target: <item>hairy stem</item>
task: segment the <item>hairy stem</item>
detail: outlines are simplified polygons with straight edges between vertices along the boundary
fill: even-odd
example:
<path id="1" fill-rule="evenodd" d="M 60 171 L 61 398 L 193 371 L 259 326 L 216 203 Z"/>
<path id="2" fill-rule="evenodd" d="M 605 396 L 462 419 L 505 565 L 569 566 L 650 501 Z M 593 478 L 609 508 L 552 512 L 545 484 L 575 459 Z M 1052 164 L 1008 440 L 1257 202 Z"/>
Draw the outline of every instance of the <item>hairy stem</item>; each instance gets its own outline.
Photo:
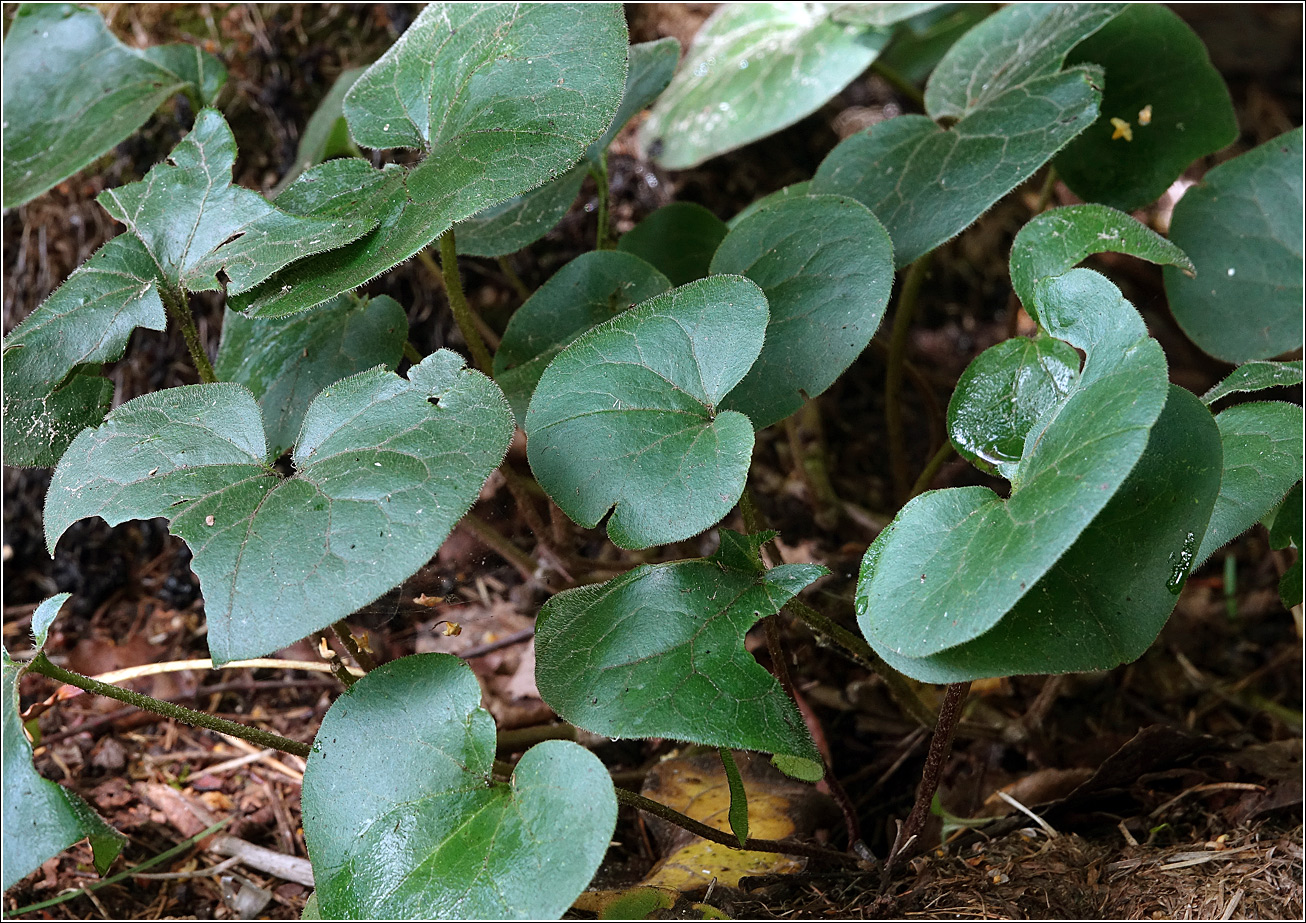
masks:
<path id="1" fill-rule="evenodd" d="M 455 236 L 452 228 L 439 237 L 440 261 L 438 265 L 426 249 L 418 251 L 419 261 L 442 279 L 448 300 L 456 323 L 471 353 L 475 367 L 486 375 L 492 375 L 492 359 L 478 328 L 476 316 L 467 302 L 458 268 Z"/>
<path id="2" fill-rule="evenodd" d="M 573 725 L 564 722 L 553 724 L 545 724 L 513 729 L 497 731 L 496 746 L 497 750 L 509 753 L 523 751 L 543 741 L 557 739 L 575 741 L 577 737 L 577 730 Z"/>
<path id="3" fill-rule="evenodd" d="M 597 191 L 597 235 L 596 250 L 612 249 L 613 245 L 610 235 L 609 196 L 609 188 L 610 184 L 606 149 L 600 156 L 598 167 L 591 166 L 590 173 L 596 183 Z"/>
<path id="4" fill-rule="evenodd" d="M 410 340 L 406 340 L 403 345 L 403 355 L 411 364 L 419 364 L 423 359 L 422 354 Z"/>
<path id="5" fill-rule="evenodd" d="M 1055 190 L 1056 183 L 1058 179 L 1057 171 L 1053 165 L 1049 165 L 1047 173 L 1039 194 L 1034 210 L 1035 214 L 1039 214 L 1047 209 L 1050 203 Z"/>
<path id="6" fill-rule="evenodd" d="M 895 310 L 890 340 L 885 383 L 885 409 L 891 471 L 896 495 L 900 501 L 904 498 L 909 488 L 909 480 L 900 392 L 908 340 L 921 286 L 927 270 L 930 257 L 928 253 L 911 264 L 904 279 Z"/>
<path id="7" fill-rule="evenodd" d="M 360 668 L 366 673 L 376 668 L 377 664 L 371 652 L 363 647 L 355 638 L 348 624 L 342 619 L 333 624 L 332 629 L 341 643 L 349 652 Z"/>
<path id="8" fill-rule="evenodd" d="M 186 295 L 181 292 L 173 292 L 164 287 L 160 287 L 159 292 L 169 318 L 181 331 L 189 353 L 202 383 L 214 383 L 218 380 L 201 342 L 196 324 Z"/>
<path id="9" fill-rule="evenodd" d="M 740 844 L 734 835 L 709 826 L 667 806 L 621 787 L 614 787 L 618 802 L 655 815 L 704 839 L 738 849 Z M 858 860 L 849 854 L 817 846 L 793 842 L 748 838 L 742 848 L 749 851 L 770 852 L 808 857 L 850 867 L 858 865 Z"/>
<path id="10" fill-rule="evenodd" d="M 532 293 L 514 269 L 508 256 L 501 256 L 496 259 L 499 268 L 510 285 L 521 299 L 525 301 L 531 297 Z"/>
<path id="11" fill-rule="evenodd" d="M 311 746 L 261 729 L 245 725 L 129 690 L 120 688 L 56 666 L 41 652 L 28 665 L 27 669 L 63 683 L 137 707 L 188 724 L 227 734 L 247 741 L 261 747 L 275 749 L 305 758 L 311 754 Z"/>
<path id="12" fill-rule="evenodd" d="M 925 491 L 948 459 L 955 451 L 950 439 L 946 439 L 937 452 L 933 455 L 920 474 L 910 490 L 907 499 L 912 499 Z"/>

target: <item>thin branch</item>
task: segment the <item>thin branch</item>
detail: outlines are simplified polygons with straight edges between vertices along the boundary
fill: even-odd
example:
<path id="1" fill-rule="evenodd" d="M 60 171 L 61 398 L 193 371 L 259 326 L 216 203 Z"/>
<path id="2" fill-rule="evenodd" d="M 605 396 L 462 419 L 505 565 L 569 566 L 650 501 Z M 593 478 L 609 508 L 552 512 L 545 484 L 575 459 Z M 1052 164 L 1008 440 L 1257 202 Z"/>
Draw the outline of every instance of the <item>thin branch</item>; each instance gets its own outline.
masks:
<path id="1" fill-rule="evenodd" d="M 610 228 L 609 188 L 610 184 L 607 157 L 607 149 L 602 152 L 597 166 L 591 166 L 590 173 L 596 183 L 597 191 L 597 229 L 596 250 L 612 249 L 614 245 L 611 239 Z"/>
<path id="2" fill-rule="evenodd" d="M 909 488 L 908 465 L 900 394 L 908 340 L 921 286 L 927 271 L 930 253 L 911 264 L 904 279 L 895 310 L 890 340 L 885 383 L 885 411 L 891 469 L 896 497 L 903 499 Z"/>
<path id="3" fill-rule="evenodd" d="M 514 269 L 508 256 L 501 256 L 497 258 L 498 266 L 508 282 L 523 302 L 529 299 L 532 293 Z"/>
<path id="4" fill-rule="evenodd" d="M 377 664 L 370 650 L 365 648 L 354 636 L 348 624 L 342 619 L 333 624 L 332 629 L 341 643 L 348 651 L 360 668 L 366 673 L 376 668 Z M 362 640 L 366 641 L 365 633 Z"/>
<path id="5" fill-rule="evenodd" d="M 169 317 L 180 330 L 192 360 L 202 383 L 213 383 L 218 381 L 216 374 L 200 339 L 188 298 L 184 293 L 169 291 L 166 286 L 160 286 L 159 293 Z"/>

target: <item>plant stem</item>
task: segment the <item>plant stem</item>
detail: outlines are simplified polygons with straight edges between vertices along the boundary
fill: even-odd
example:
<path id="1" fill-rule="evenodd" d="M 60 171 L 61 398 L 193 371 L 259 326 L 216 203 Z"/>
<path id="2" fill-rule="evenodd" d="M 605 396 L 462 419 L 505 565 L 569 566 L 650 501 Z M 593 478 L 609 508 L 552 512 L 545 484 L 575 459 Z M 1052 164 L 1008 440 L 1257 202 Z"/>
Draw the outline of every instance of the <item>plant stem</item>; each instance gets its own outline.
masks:
<path id="1" fill-rule="evenodd" d="M 572 724 L 562 723 L 537 725 L 521 728 L 497 731 L 496 749 L 505 752 L 515 752 L 524 751 L 538 743 L 548 740 L 566 740 L 575 741 L 577 737 L 577 730 Z"/>
<path id="2" fill-rule="evenodd" d="M 480 542 L 516 568 L 528 581 L 536 584 L 540 583 L 537 574 L 541 566 L 536 560 L 519 548 L 489 524 L 474 514 L 470 513 L 459 522 L 459 527 L 465 528 Z"/>
<path id="3" fill-rule="evenodd" d="M 900 393 L 907 343 L 920 289 L 927 271 L 930 253 L 928 253 L 909 266 L 896 306 L 890 341 L 885 384 L 885 410 L 891 470 L 896 497 L 901 501 L 909 490 L 909 481 Z"/>
<path id="4" fill-rule="evenodd" d="M 614 787 L 618 802 L 655 815 L 700 837 L 736 849 L 740 848 L 738 840 L 731 834 L 716 829 L 658 802 L 621 787 Z M 751 851 L 770 852 L 814 858 L 849 867 L 856 866 L 860 861 L 849 854 L 817 846 L 793 842 L 748 838 L 742 848 Z"/>
<path id="5" fill-rule="evenodd" d="M 1048 208 L 1053 195 L 1058 177 L 1057 171 L 1053 165 L 1049 165 L 1047 173 L 1039 194 L 1034 210 L 1035 214 L 1039 214 Z"/>
<path id="6" fill-rule="evenodd" d="M 887 65 L 882 60 L 878 60 L 873 63 L 871 68 L 872 72 L 880 76 L 901 94 L 917 105 L 920 109 L 924 110 L 924 96 L 921 90 L 905 77 Z"/>
<path id="7" fill-rule="evenodd" d="M 920 474 L 910 490 L 907 499 L 912 499 L 925 491 L 943 466 L 953 453 L 954 449 L 950 439 L 946 439 L 937 452 L 933 455 Z"/>
<path id="8" fill-rule="evenodd" d="M 173 292 L 161 286 L 159 293 L 169 317 L 181 332 L 200 379 L 204 383 L 214 383 L 218 380 L 201 342 L 196 324 L 186 295 L 181 292 Z"/>
<path id="9" fill-rule="evenodd" d="M 881 677 L 894 701 L 913 719 L 926 728 L 935 723 L 936 715 L 918 695 L 908 679 L 886 663 L 864 640 L 815 609 L 796 599 L 791 599 L 784 607 L 816 632 L 835 642 L 863 666 Z"/>
<path id="10" fill-rule="evenodd" d="M 513 267 L 507 256 L 501 256 L 497 258 L 498 266 L 513 289 L 524 302 L 532 296 L 531 290 L 527 287 Z"/>
<path id="11" fill-rule="evenodd" d="M 954 736 L 971 683 L 967 681 L 947 686 L 914 805 L 903 827 L 900 831 L 893 851 L 886 860 L 885 869 L 886 880 L 895 865 L 921 831 L 923 827 L 940 780 L 943 768 L 951 752 Z"/>
<path id="12" fill-rule="evenodd" d="M 410 340 L 406 340 L 403 345 L 403 355 L 411 364 L 419 364 L 423 359 L 422 355 Z"/>
<path id="13" fill-rule="evenodd" d="M 609 187 L 610 183 L 607 159 L 607 149 L 601 155 L 597 166 L 591 166 L 590 175 L 594 178 L 597 189 L 597 235 L 596 250 L 612 249 L 613 244 L 610 238 L 609 197 Z"/>
<path id="14" fill-rule="evenodd" d="M 332 629 L 341 643 L 349 652 L 360 668 L 366 673 L 376 668 L 377 664 L 371 653 L 363 648 L 355 639 L 348 624 L 342 619 L 333 624 Z"/>
<path id="15" fill-rule="evenodd" d="M 472 355 L 473 362 L 480 371 L 487 375 L 492 375 L 492 358 L 478 329 L 475 316 L 465 297 L 458 268 L 455 236 L 452 228 L 440 236 L 440 272 L 454 319 Z M 419 251 L 419 255 L 428 251 Z"/>
<path id="16" fill-rule="evenodd" d="M 819 527 L 828 530 L 834 529 L 842 515 L 842 503 L 831 483 L 826 462 L 824 433 L 818 407 L 814 399 L 805 400 L 803 407 L 784 421 L 793 461 L 809 491 L 815 507 L 814 520 Z M 803 430 L 807 430 L 808 438 L 804 438 Z"/>
<path id="17" fill-rule="evenodd" d="M 181 722 L 231 735 L 262 747 L 275 749 L 305 758 L 311 754 L 311 746 L 261 729 L 248 726 L 136 692 L 101 682 L 86 676 L 66 670 L 53 664 L 44 653 L 39 653 L 28 665 L 27 669 L 66 684 L 129 704 Z"/>

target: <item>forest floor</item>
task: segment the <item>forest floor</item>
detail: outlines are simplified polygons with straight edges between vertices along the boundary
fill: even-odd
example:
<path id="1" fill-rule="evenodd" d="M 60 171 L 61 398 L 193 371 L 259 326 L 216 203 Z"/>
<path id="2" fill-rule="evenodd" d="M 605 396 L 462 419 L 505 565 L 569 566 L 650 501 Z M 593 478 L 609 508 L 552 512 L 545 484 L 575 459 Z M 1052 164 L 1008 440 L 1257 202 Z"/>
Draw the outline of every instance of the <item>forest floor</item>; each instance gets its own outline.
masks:
<path id="1" fill-rule="evenodd" d="M 1142 659 L 1112 671 L 1052 677 L 1015 677 L 974 685 L 939 794 L 945 813 L 925 829 L 923 851 L 883 887 L 879 874 L 805 870 L 695 894 L 730 916 L 777 918 L 1302 918 L 1302 614 L 1285 611 L 1275 589 L 1288 558 L 1256 527 L 1190 577 L 1167 627 Z M 263 752 L 86 694 L 40 711 L 39 771 L 80 793 L 131 841 L 115 870 L 133 866 L 196 834 L 212 816 L 233 818 L 223 833 L 302 861 L 306 854 L 298 816 L 302 760 Z M 44 550 L 40 512 L 50 471 L 4 469 L 4 645 L 21 654 L 36 603 L 59 590 L 76 594 L 46 645 L 55 660 L 86 674 L 207 656 L 202 602 L 186 548 L 159 520 L 110 527 L 95 519 L 72 526 L 52 560 Z M 231 88 L 223 109 L 241 146 L 235 181 L 266 192 L 288 169 L 303 125 L 340 70 L 372 61 L 412 19 L 411 6 L 101 4 L 122 40 L 141 45 L 180 39 L 206 43 L 229 63 Z M 832 571 L 808 593 L 809 603 L 852 625 L 851 591 L 864 548 L 891 517 L 883 400 L 885 326 L 861 359 L 795 423 L 759 432 L 751 480 L 786 561 L 821 562 Z M 425 569 L 351 619 L 383 660 L 415 652 L 447 651 L 469 657 L 500 729 L 531 728 L 554 718 L 535 690 L 529 628 L 548 591 L 460 528 Z M 1014 317 L 1004 254 L 1037 200 L 1041 174 L 936 254 L 921 299 L 908 357 L 917 372 L 906 395 L 912 455 L 922 463 L 941 442 L 941 408 L 970 359 L 1020 326 Z M 798 691 L 876 855 L 885 856 L 918 782 L 930 734 L 897 707 L 880 680 L 789 623 L 783 637 Z M 757 197 L 809 176 L 840 137 L 912 105 L 876 78 L 862 78 L 798 126 L 693 170 L 668 174 L 640 157 L 629 129 L 611 153 L 614 228 L 619 233 L 670 200 L 696 201 L 727 219 Z M 138 179 L 182 137 L 190 117 L 178 102 L 94 166 L 4 217 L 4 327 L 7 332 L 117 229 L 93 199 L 99 191 Z M 1239 143 L 1190 171 L 1189 178 L 1302 122 L 1301 7 L 1182 7 L 1228 81 L 1243 131 Z M 144 875 L 66 900 L 29 918 L 298 918 L 310 887 L 243 862 L 213 873 L 222 857 L 197 847 Z M 249 671 L 160 673 L 132 681 L 133 689 L 308 740 L 340 688 L 328 673 Z M 1191 347 L 1167 314 L 1159 268 L 1124 259 L 1097 258 L 1165 347 L 1173 382 L 1201 393 L 1228 368 Z M 437 279 L 410 262 L 366 287 L 408 306 L 412 341 L 424 352 L 462 344 Z M 139 330 L 125 359 L 110 367 L 118 401 L 196 380 L 180 336 Z M 594 191 L 588 182 L 575 208 L 546 239 L 509 259 L 532 290 L 595 239 Z M 55 857 L 4 897 L 5 914 L 96 880 L 85 843 Z M 521 298 L 495 261 L 461 260 L 469 298 L 492 330 L 501 330 Z M 638 818 L 624 808 L 603 878 L 609 887 L 639 879 L 658 857 Z M 711 9 L 706 3 L 628 6 L 633 42 L 674 34 L 684 45 Z M 527 555 L 541 553 L 498 475 L 488 481 L 476 510 Z M 677 748 L 670 740 L 595 744 L 613 770 L 635 777 Z M 635 562 L 594 531 L 572 530 L 572 553 L 617 573 Z M 216 350 L 223 310 L 219 298 L 200 295 L 193 302 L 210 355 Z M 702 536 L 639 558 L 639 564 L 703 554 L 712 539 Z M 984 481 L 957 459 L 938 471 L 933 488 Z M 47 700 L 56 684 L 29 674 L 20 686 L 24 707 Z M 822 462 L 837 505 L 804 463 Z M 319 659 L 304 641 L 278 657 Z M 450 619 L 464 629 L 454 638 L 440 630 Z M 842 843 L 842 824 L 820 833 Z"/>

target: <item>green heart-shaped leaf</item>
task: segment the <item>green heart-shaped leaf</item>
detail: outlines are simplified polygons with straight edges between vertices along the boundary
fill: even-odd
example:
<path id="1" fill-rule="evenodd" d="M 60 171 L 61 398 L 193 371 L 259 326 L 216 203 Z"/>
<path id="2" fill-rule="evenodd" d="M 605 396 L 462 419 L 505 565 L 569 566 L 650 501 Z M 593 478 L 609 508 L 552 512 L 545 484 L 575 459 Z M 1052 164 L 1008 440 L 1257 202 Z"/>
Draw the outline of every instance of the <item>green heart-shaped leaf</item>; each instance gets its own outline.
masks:
<path id="1" fill-rule="evenodd" d="M 1275 549 L 1286 549 L 1291 545 L 1299 549 L 1296 558 L 1283 574 L 1279 586 L 1280 598 L 1286 608 L 1301 605 L 1303 598 L 1303 565 L 1300 550 L 1303 546 L 1303 482 L 1298 481 L 1283 500 L 1270 525 L 1270 546 Z"/>
<path id="2" fill-rule="evenodd" d="M 286 318 L 247 318 L 228 309 L 224 317 L 221 344 L 213 367 L 220 380 L 241 384 L 251 389 L 262 411 L 270 458 L 276 458 L 293 445 L 310 402 L 325 387 L 345 377 L 379 365 L 394 370 L 401 358 L 409 324 L 402 307 L 388 295 L 370 299 L 348 294 L 310 311 Z"/>
<path id="3" fill-rule="evenodd" d="M 1216 551 L 1255 524 L 1278 504 L 1294 483 L 1301 479 L 1303 468 L 1303 420 L 1302 407 L 1282 402 L 1259 401 L 1240 404 L 1225 410 L 1215 417 L 1223 447 L 1224 470 L 1219 495 L 1207 529 L 1196 555 L 1195 566 L 1202 564 Z"/>
<path id="4" fill-rule="evenodd" d="M 743 636 L 761 618 L 776 612 L 803 588 L 829 571 L 816 565 L 782 565 L 766 571 L 756 559 L 756 547 L 770 535 L 748 537 L 722 529 L 720 550 L 711 558 L 640 567 L 604 584 L 567 590 L 549 600 L 539 614 L 536 630 L 536 679 L 542 698 L 564 719 L 593 732 L 616 737 L 667 737 L 711 746 L 743 748 L 820 761 L 799 712 L 778 682 L 744 650 Z"/>
<path id="5" fill-rule="evenodd" d="M 815 111 L 869 67 L 890 37 L 889 31 L 866 25 L 834 21 L 826 6 L 775 2 L 726 3 L 699 29 L 680 69 L 640 130 L 641 145 L 658 164 L 669 169 L 684 169 L 773 133 Z"/>
<path id="6" fill-rule="evenodd" d="M 123 45 L 109 30 L 97 11 L 71 4 L 33 3 L 20 6 L 5 38 L 3 56 L 3 106 L 5 125 L 3 145 L 4 208 L 16 208 L 99 158 L 139 128 L 160 105 L 180 91 L 187 91 L 199 105 L 211 105 L 226 79 L 226 71 L 218 60 L 191 45 L 172 45 L 139 50 Z"/>
<path id="7" fill-rule="evenodd" d="M 480 687 L 468 665 L 449 654 L 418 654 L 390 662 L 370 672 L 337 699 L 324 718 L 303 776 L 303 827 L 314 874 L 318 911 L 329 919 L 549 919 L 559 917 L 588 884 L 606 851 L 615 826 L 617 809 L 612 784 L 602 763 L 585 749 L 568 741 L 545 741 L 525 753 L 507 784 L 491 779 L 496 737 L 493 720 L 480 705 Z"/>
<path id="8" fill-rule="evenodd" d="M 126 843 L 126 838 L 110 827 L 78 796 L 54 782 L 41 777 L 32 764 L 32 746 L 23 729 L 17 686 L 21 666 L 10 659 L 7 650 L 3 650 L 3 682 L 0 688 L 0 719 L 3 723 L 3 880 L 1 886 L 5 891 L 66 848 L 83 839 L 89 838 L 97 871 L 103 875 Z M 43 645 L 49 625 L 70 594 L 62 593 L 47 599 L 38 606 L 31 619 L 38 652 Z"/>
<path id="9" fill-rule="evenodd" d="M 290 170 L 278 184 L 269 197 L 274 199 L 306 170 L 329 159 L 358 152 L 349 135 L 343 112 L 344 96 L 366 69 L 361 67 L 343 69 L 310 117 L 298 144 L 295 160 Z"/>
<path id="10" fill-rule="evenodd" d="M 392 169 L 400 184 L 377 195 L 384 217 L 376 232 L 327 259 L 309 259 L 290 267 L 239 299 L 233 306 L 248 314 L 281 315 L 304 310 L 357 287 L 414 255 L 458 222 L 563 175 L 583 157 L 589 145 L 606 131 L 620 102 L 626 77 L 627 31 L 619 4 L 528 4 L 432 3 L 426 7 L 400 39 L 356 81 L 345 97 L 344 110 L 354 140 L 361 146 L 382 149 L 405 147 L 422 149 L 425 158 L 413 169 Z"/>
<path id="11" fill-rule="evenodd" d="M 1175 207 L 1169 236 L 1189 255 L 1197 271 L 1192 279 L 1174 270 L 1165 270 L 1165 286 L 1173 315 L 1188 337 L 1208 354 L 1233 362 L 1270 358 L 1303 345 L 1303 130 L 1298 128 L 1210 170 L 1199 184 L 1189 189 Z"/>
<path id="12" fill-rule="evenodd" d="M 727 233 L 727 225 L 705 208 L 692 202 L 674 202 L 656 210 L 620 238 L 617 249 L 639 257 L 662 273 L 675 285 L 683 285 L 707 276 L 713 255 Z"/>
<path id="13" fill-rule="evenodd" d="M 896 669 L 925 682 L 950 683 L 990 676 L 1071 672 L 1107 669 L 1138 658 L 1154 641 L 1174 607 L 1220 487 L 1220 436 L 1210 415 L 1196 398 L 1179 387 L 1169 386 L 1165 408 L 1150 431 L 1147 448 L 1122 485 L 1072 545 L 990 630 L 968 641 L 924 657 L 907 657 L 879 645 L 876 650 Z M 1009 564 L 999 552 L 993 562 L 999 580 L 1007 579 Z M 859 621 L 865 630 L 883 601 L 876 601 Z M 969 513 L 956 507 L 951 522 L 958 525 Z M 947 532 L 948 519 L 932 521 L 931 527 Z M 954 491 L 941 491 L 921 497 L 940 497 Z"/>
<path id="14" fill-rule="evenodd" d="M 801 408 L 805 400 L 823 393 L 862 352 L 878 327 L 891 290 L 893 275 L 892 247 L 888 235 L 872 213 L 853 199 L 831 196 L 791 196 L 761 207 L 737 224 L 722 241 L 711 262 L 711 273 L 739 273 L 757 283 L 766 295 L 770 314 L 763 351 L 742 381 L 730 393 L 722 406 L 745 413 L 758 429 L 779 421 Z"/>
<path id="15" fill-rule="evenodd" d="M 671 288 L 668 278 L 638 257 L 618 251 L 604 250 L 585 253 L 563 266 L 512 315 L 494 359 L 494 376 L 513 408 L 519 422 L 524 422 L 532 395 L 546 367 L 560 351 L 587 330 Z"/>
<path id="16" fill-rule="evenodd" d="M 525 420 L 529 463 L 540 485 L 570 518 L 590 529 L 612 508 L 607 535 L 621 548 L 639 548 L 681 540 L 712 526 L 734 507 L 743 490 L 754 442 L 752 423 L 739 412 L 718 410 L 727 393 L 742 379 L 762 349 L 768 314 L 765 296 L 753 282 L 738 276 L 712 276 L 650 299 L 582 335 L 555 357 L 540 379 Z"/>
<path id="17" fill-rule="evenodd" d="M 225 383 L 174 388 L 135 399 L 112 411 L 102 426 L 81 433 L 57 466 L 45 503 L 45 531 L 50 551 L 70 524 L 86 516 L 100 516 L 112 524 L 135 518 L 163 517 L 192 550 L 205 601 L 210 650 L 215 662 L 262 656 L 346 616 L 409 577 L 430 558 L 475 499 L 487 476 L 503 459 L 512 433 L 512 416 L 498 389 L 481 374 L 461 369 L 461 357 L 442 349 L 409 370 L 407 381 L 380 367 L 348 378 L 322 391 L 308 408 L 292 458 L 296 474 L 285 479 L 270 467 L 261 416 L 252 394 L 242 386 Z"/>
<path id="18" fill-rule="evenodd" d="M 1227 88 L 1210 61 L 1202 41 L 1177 14 L 1161 4 L 1134 3 L 1074 49 L 1068 58 L 1069 64 L 1092 63 L 1105 68 L 1106 80 L 1099 120 L 1064 149 L 1053 161 L 1062 179 L 1080 198 L 1130 210 L 1149 204 L 1159 197 L 1192 162 L 1233 142 L 1238 137 L 1238 125 Z M 1127 138 L 1112 119 L 1129 124 Z"/>
<path id="19" fill-rule="evenodd" d="M 1240 366 L 1202 396 L 1202 401 L 1209 406 L 1231 393 L 1252 392 L 1275 387 L 1287 387 L 1302 383 L 1305 377 L 1302 359 L 1289 362 L 1252 361 Z"/>
<path id="20" fill-rule="evenodd" d="M 1005 500 L 984 487 L 959 488 L 926 493 L 907 504 L 867 551 L 858 588 L 857 604 L 861 629 L 876 650 L 922 659 L 987 634 L 1058 562 L 1121 487 L 1141 457 L 1167 398 L 1166 365 L 1160 346 L 1150 338 L 1138 313 L 1103 276 L 1080 268 L 1040 283 L 1036 290 L 1037 318 L 1047 332 L 1086 352 L 1085 366 L 1063 402 L 1045 411 L 1025 437 L 1022 459 L 1012 473 L 1012 494 Z"/>

